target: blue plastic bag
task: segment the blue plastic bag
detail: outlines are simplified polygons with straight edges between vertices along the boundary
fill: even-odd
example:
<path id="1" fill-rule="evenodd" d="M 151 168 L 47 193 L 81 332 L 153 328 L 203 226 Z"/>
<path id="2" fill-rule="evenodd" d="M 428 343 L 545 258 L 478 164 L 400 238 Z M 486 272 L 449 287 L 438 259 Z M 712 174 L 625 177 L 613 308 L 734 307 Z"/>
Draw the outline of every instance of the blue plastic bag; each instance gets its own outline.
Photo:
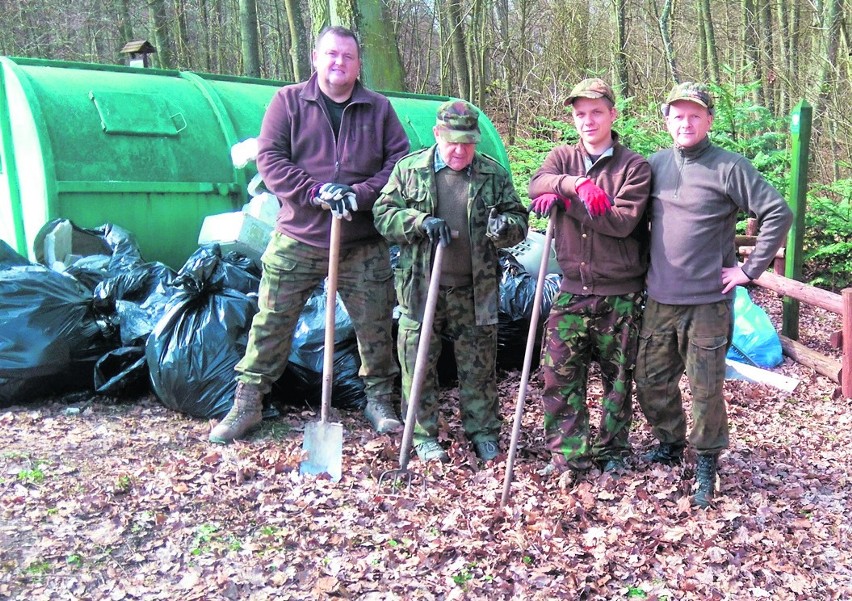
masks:
<path id="1" fill-rule="evenodd" d="M 780 364 L 783 360 L 780 340 L 775 328 L 765 311 L 753 302 L 745 288 L 737 286 L 734 304 L 734 330 L 732 344 L 727 354 L 728 359 L 750 364 L 762 368 L 771 368 Z"/>

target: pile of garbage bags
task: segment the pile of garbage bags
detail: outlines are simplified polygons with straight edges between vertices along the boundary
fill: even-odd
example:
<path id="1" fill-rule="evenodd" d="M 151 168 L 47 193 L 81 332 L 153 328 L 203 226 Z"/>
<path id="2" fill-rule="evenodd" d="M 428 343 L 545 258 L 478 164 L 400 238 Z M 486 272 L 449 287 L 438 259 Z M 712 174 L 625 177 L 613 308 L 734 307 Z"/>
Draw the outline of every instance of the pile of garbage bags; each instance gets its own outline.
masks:
<path id="1" fill-rule="evenodd" d="M 260 274 L 254 261 L 236 252 L 223 253 L 217 244 L 202 245 L 177 272 L 159 262 L 144 262 L 132 233 L 110 223 L 94 229 L 79 228 L 68 220 L 55 220 L 46 224 L 36 239 L 38 265 L 31 263 L 0 240 L 0 407 L 30 402 L 40 397 L 72 391 L 87 391 L 118 397 L 151 390 L 166 407 L 199 418 L 222 418 L 230 409 L 236 384 L 234 368 L 245 351 L 251 321 L 256 311 Z M 320 404 L 326 292 L 322 284 L 313 293 L 299 319 L 287 370 L 269 396 L 274 402 Z M 509 370 L 522 365 L 535 290 L 535 280 L 511 254 L 501 250 L 500 325 L 498 332 L 498 365 Z M 366 402 L 363 384 L 357 375 L 360 365 L 354 328 L 338 296 L 332 405 L 344 409 L 361 409 Z M 551 274 L 546 281 L 542 312 L 545 316 L 559 285 L 559 275 Z M 53 245 L 72 248 L 74 253 L 52 253 Z M 454 361 L 445 360 L 441 363 L 454 366 Z"/>

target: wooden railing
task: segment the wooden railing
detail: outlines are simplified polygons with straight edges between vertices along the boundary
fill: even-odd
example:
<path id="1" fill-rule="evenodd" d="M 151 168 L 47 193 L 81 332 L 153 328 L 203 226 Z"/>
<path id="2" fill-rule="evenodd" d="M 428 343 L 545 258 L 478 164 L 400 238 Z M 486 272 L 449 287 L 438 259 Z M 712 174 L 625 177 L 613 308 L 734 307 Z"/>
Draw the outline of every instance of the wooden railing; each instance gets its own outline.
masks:
<path id="1" fill-rule="evenodd" d="M 765 272 L 753 283 L 778 293 L 826 310 L 841 316 L 841 330 L 830 334 L 829 341 L 830 345 L 841 350 L 841 362 L 810 348 L 799 342 L 781 335 L 780 339 L 784 354 L 801 364 L 811 368 L 839 384 L 844 397 L 852 398 L 852 288 L 846 288 L 839 294 L 821 289 L 769 272 Z"/>

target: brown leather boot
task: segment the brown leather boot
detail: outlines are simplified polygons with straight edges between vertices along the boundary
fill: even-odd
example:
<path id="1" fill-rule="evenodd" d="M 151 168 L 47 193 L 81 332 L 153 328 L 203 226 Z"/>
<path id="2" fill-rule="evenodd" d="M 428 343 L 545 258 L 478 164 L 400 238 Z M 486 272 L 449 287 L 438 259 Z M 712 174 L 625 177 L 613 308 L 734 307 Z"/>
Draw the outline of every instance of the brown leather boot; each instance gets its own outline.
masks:
<path id="1" fill-rule="evenodd" d="M 233 405 L 228 414 L 211 430 L 208 440 L 213 443 L 220 444 L 228 444 L 235 440 L 262 422 L 262 402 L 264 394 L 255 386 L 239 382 L 237 385 Z"/>

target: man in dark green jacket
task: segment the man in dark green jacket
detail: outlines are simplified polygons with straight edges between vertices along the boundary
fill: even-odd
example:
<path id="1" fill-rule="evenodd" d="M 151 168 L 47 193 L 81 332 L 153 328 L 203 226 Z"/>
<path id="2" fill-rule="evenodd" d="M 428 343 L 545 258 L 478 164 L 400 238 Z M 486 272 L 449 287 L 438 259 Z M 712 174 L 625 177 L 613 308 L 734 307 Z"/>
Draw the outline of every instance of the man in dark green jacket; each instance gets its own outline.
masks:
<path id="1" fill-rule="evenodd" d="M 447 461 L 449 457 L 438 441 L 438 394 L 436 368 L 443 333 L 454 340 L 459 379 L 459 396 L 462 424 L 479 457 L 487 462 L 497 456 L 500 424 L 496 379 L 499 267 L 497 248 L 512 246 L 526 237 L 528 215 L 513 187 L 508 172 L 494 160 L 474 150 L 481 136 L 478 124 L 479 111 L 469 103 L 458 100 L 441 104 L 433 131 L 437 144 L 404 157 L 396 166 L 373 209 L 376 229 L 392 243 L 400 244 L 400 255 L 395 277 L 397 296 L 402 313 L 399 320 L 398 351 L 402 374 L 403 417 L 406 412 L 424 314 L 434 242 L 445 246 L 441 285 L 429 355 L 429 377 L 424 384 L 414 431 L 414 445 L 420 459 Z M 451 230 L 459 231 L 458 237 L 450 241 Z"/>
<path id="2" fill-rule="evenodd" d="M 663 107 L 667 127 L 673 139 L 673 147 L 654 153 L 649 159 L 653 174 L 650 211 L 651 219 L 651 250 L 647 286 L 648 299 L 640 337 L 639 356 L 635 373 L 637 399 L 660 445 L 645 456 L 649 461 L 667 464 L 680 463 L 687 441 L 698 455 L 696 471 L 697 490 L 692 502 L 701 507 L 708 507 L 714 495 L 718 454 L 729 445 L 728 423 L 723 390 L 726 352 L 731 342 L 733 327 L 732 305 L 736 285 L 743 285 L 760 276 L 773 259 L 792 222 L 792 214 L 783 198 L 743 156 L 717 147 L 708 139 L 713 120 L 714 99 L 705 85 L 687 81 L 672 88 Z M 735 253 L 735 227 L 739 212 L 755 215 L 759 222 L 759 234 L 754 251 L 741 267 Z M 688 436 L 679 383 L 686 371 L 692 395 L 692 428 Z"/>

